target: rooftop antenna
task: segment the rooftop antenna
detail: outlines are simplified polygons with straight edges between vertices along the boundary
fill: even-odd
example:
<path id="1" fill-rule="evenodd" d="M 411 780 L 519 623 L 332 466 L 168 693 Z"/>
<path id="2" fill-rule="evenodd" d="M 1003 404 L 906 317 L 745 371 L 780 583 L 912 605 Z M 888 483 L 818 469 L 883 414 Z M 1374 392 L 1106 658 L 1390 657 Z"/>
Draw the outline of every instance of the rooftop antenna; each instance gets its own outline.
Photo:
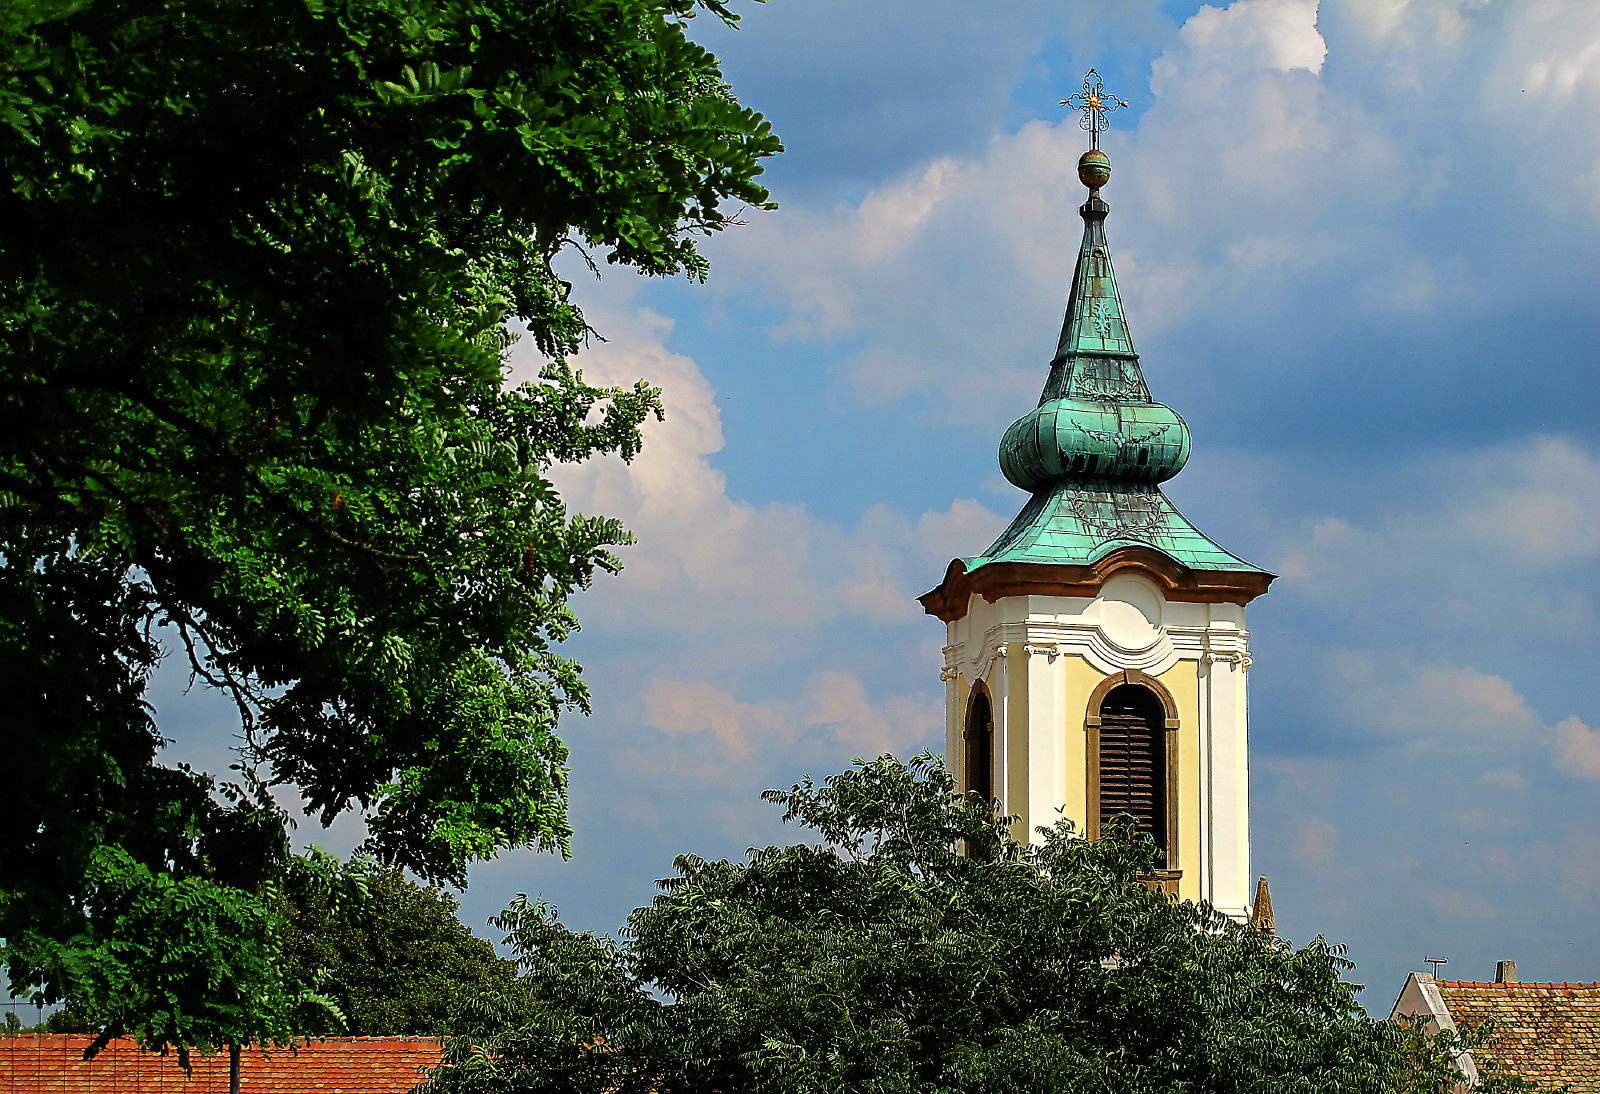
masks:
<path id="1" fill-rule="evenodd" d="M 1442 964 L 1448 963 L 1449 957 L 1434 958 L 1424 956 L 1423 962 L 1431 965 L 1433 969 L 1432 975 L 1437 979 L 1438 966 Z"/>

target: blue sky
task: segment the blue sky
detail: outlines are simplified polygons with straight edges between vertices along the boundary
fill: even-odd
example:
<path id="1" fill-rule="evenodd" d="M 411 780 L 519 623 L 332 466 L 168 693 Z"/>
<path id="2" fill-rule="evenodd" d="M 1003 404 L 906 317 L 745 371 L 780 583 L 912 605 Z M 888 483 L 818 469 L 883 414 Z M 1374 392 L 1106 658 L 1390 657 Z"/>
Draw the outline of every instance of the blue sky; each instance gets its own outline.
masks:
<path id="1" fill-rule="evenodd" d="M 570 721 L 574 858 L 512 854 L 475 870 L 462 915 L 479 928 L 519 890 L 555 900 L 569 925 L 613 932 L 682 850 L 717 857 L 788 838 L 759 792 L 870 754 L 941 746 L 940 625 L 915 604 L 953 556 L 979 553 L 1025 500 L 999 478 L 994 451 L 1004 427 L 1034 403 L 1053 349 L 1079 232 L 1074 164 L 1085 136 L 1056 105 L 1094 64 L 1131 108 L 1113 116 L 1109 233 L 1130 323 L 1152 391 L 1190 421 L 1195 454 L 1168 494 L 1223 546 L 1282 575 L 1251 611 L 1253 868 L 1271 878 L 1282 933 L 1347 943 L 1371 1008 L 1384 1011 L 1424 954 L 1451 957 L 1442 974 L 1489 980 L 1495 959 L 1516 958 L 1524 979 L 1600 980 L 1600 673 L 1600 436 L 1594 412 L 1600 225 L 1600 24 L 1589 0 L 1241 0 L 1218 8 L 1176 3 L 777 0 L 744 6 L 741 29 L 699 26 L 742 100 L 769 115 L 789 148 L 767 171 L 779 208 L 707 244 L 709 284 L 656 283 L 613 272 L 579 286 L 591 322 L 607 337 L 579 362 L 595 380 L 660 384 L 670 409 L 637 461 L 562 469 L 558 479 L 575 508 L 623 517 L 639 536 L 620 577 L 603 580 L 577 604 L 586 626 L 569 650 L 586 665 L 596 714 Z M 159 696 L 178 749 L 201 757 L 226 747 L 227 711 L 178 694 L 170 675 Z M 308 839 L 348 847 L 348 826 Z"/>

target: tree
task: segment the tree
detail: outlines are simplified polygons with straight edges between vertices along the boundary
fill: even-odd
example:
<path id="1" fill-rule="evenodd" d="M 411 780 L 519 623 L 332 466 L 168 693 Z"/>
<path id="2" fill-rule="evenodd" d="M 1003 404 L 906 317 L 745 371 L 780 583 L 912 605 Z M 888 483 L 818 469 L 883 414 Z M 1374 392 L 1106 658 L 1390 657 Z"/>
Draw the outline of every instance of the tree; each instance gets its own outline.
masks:
<path id="1" fill-rule="evenodd" d="M 270 893 L 269 909 L 279 921 L 277 961 L 285 984 L 300 997 L 320 1000 L 314 1011 L 300 1016 L 301 1032 L 311 1035 L 389 1036 L 443 1036 L 451 1012 L 470 996 L 487 993 L 520 997 L 516 963 L 498 956 L 490 943 L 477 937 L 455 914 L 460 901 L 441 889 L 422 886 L 393 869 L 370 869 L 358 860 L 342 873 L 343 884 L 327 885 L 320 876 L 300 877 Z M 39 1032 L 93 1034 L 99 1027 L 71 1009 L 59 1009 L 38 1027 Z"/>
<path id="2" fill-rule="evenodd" d="M 960 794 L 936 757 L 925 754 L 904 765 L 885 757 L 829 779 L 766 794 L 822 841 L 753 851 L 742 864 L 682 856 L 654 902 L 632 914 L 622 942 L 564 929 L 548 906 L 519 899 L 498 921 L 522 964 L 535 1008 L 491 995 L 465 1009 L 427 1090 L 436 1094 L 567 1092 L 750 1094 L 754 1092 L 1115 1092 L 1450 1091 L 1457 1079 L 1450 1042 L 1364 1015 L 1341 974 L 1352 964 L 1320 938 L 1302 949 L 1199 904 L 1171 902 L 1142 883 L 1155 861 L 1154 845 L 1127 823 L 1093 842 L 1077 838 L 1064 821 L 1020 846 L 988 804 Z M 1499 1074 L 1485 1089 L 1523 1089 L 1518 1081 Z"/>
<path id="3" fill-rule="evenodd" d="M 567 250 L 654 274 L 704 274 L 693 236 L 724 229 L 744 204 L 764 205 L 758 162 L 779 149 L 765 121 L 733 100 L 712 57 L 684 36 L 697 9 L 733 21 L 720 0 L 17 0 L 0 7 L 0 674 L 5 683 L 9 804 L 0 828 L 0 935 L 10 983 L 157 1047 L 283 1040 L 294 1028 L 267 896 L 295 867 L 274 787 L 289 787 L 324 824 L 351 808 L 367 811 L 370 855 L 430 881 L 461 883 L 467 864 L 519 845 L 566 852 L 565 756 L 556 717 L 588 705 L 577 667 L 552 649 L 578 625 L 566 602 L 628 537 L 617 521 L 567 512 L 545 476 L 551 464 L 638 450 L 640 424 L 661 408 L 651 388 L 597 389 L 562 362 L 590 333 L 554 263 Z M 152 669 L 168 647 L 239 708 L 239 764 L 223 777 L 159 762 L 162 737 L 144 695 Z M 550 360 L 538 383 L 503 387 L 510 318 Z"/>
<path id="4" fill-rule="evenodd" d="M 288 982 L 304 984 L 330 999 L 342 1013 L 341 1033 L 357 1036 L 403 1035 L 443 1036 L 451 1013 L 464 999 L 480 994 L 517 995 L 517 965 L 497 955 L 490 943 L 477 937 L 455 915 L 459 902 L 445 891 L 416 884 L 396 870 L 380 870 L 367 876 L 359 891 L 336 900 L 325 887 L 312 887 L 282 896 L 277 909 L 284 919 L 283 966 Z"/>

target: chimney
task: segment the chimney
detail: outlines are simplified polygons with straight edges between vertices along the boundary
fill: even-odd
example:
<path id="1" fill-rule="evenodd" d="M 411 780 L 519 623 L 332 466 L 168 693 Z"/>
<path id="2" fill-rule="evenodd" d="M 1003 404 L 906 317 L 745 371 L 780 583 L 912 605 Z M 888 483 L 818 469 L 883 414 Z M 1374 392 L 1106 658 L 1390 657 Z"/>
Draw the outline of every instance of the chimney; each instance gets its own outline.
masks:
<path id="1" fill-rule="evenodd" d="M 1497 962 L 1495 983 L 1512 984 L 1519 982 L 1517 974 L 1515 960 L 1502 960 Z"/>

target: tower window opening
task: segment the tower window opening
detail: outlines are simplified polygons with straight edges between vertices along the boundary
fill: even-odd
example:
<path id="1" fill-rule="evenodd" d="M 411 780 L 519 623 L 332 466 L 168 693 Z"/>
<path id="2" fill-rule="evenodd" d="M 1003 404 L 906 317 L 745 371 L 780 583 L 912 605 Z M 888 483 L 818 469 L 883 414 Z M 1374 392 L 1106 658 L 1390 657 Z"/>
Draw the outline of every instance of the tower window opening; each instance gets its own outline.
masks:
<path id="1" fill-rule="evenodd" d="M 1112 818 L 1123 815 L 1131 816 L 1139 830 L 1152 837 L 1159 851 L 1157 868 L 1166 869 L 1171 859 L 1168 845 L 1165 711 L 1157 696 L 1144 687 L 1126 684 L 1112 689 L 1101 702 L 1098 758 L 1099 792 L 1098 812 L 1101 830 Z"/>
<path id="2" fill-rule="evenodd" d="M 991 801 L 995 798 L 993 771 L 994 729 L 991 703 L 986 691 L 979 684 L 969 705 L 966 728 L 964 734 L 964 789 Z"/>

